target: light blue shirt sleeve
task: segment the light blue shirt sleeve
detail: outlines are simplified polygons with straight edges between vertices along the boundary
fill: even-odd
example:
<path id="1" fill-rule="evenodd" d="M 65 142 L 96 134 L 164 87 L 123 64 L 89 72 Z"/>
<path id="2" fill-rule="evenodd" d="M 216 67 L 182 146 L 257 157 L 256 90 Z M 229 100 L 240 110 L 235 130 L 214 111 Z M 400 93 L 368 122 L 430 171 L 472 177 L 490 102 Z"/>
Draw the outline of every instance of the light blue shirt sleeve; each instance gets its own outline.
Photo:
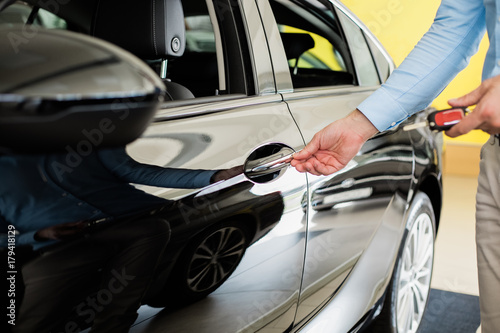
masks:
<path id="1" fill-rule="evenodd" d="M 1 234 L 0 237 L 0 248 L 5 248 L 9 246 L 13 246 L 32 245 L 36 243 L 34 236 L 37 231 L 35 230 L 36 231 L 32 231 L 14 236 L 16 240 L 14 244 L 9 243 L 7 234 Z"/>
<path id="2" fill-rule="evenodd" d="M 480 42 L 485 30 L 485 10 L 482 0 L 443 0 L 438 10 L 432 26 L 398 68 L 391 75 L 385 84 L 359 105 L 358 109 L 369 119 L 378 130 L 382 131 L 394 126 L 416 112 L 425 108 L 433 101 L 458 73 L 466 67 L 471 56 L 476 53 Z"/>

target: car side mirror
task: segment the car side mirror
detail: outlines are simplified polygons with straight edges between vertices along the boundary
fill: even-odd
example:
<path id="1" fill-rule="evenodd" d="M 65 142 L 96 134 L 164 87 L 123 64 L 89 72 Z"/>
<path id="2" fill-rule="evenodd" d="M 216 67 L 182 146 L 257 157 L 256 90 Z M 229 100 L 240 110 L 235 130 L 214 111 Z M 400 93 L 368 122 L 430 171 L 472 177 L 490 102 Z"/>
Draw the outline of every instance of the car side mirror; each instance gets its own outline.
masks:
<path id="1" fill-rule="evenodd" d="M 71 147 L 84 155 L 95 148 L 125 145 L 140 136 L 146 128 L 163 99 L 164 86 L 162 81 L 152 69 L 143 62 L 123 49 L 101 40 L 81 34 L 58 30 L 49 30 L 31 26 L 0 27 L 0 152 L 47 152 L 67 149 Z"/>

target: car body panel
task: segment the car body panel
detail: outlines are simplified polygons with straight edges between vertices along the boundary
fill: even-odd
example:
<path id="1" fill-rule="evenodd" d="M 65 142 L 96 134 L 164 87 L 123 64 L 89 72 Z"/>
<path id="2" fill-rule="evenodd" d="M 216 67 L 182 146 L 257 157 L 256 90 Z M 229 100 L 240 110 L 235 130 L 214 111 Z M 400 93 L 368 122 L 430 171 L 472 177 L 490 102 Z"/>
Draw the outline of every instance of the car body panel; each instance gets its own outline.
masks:
<path id="1" fill-rule="evenodd" d="M 196 199 L 208 195 L 210 205 L 223 211 L 225 202 L 219 201 L 219 193 L 241 186 L 245 187 L 242 194 L 232 196 L 232 205 L 244 205 L 245 201 L 237 202 L 245 195 L 250 198 L 259 197 L 264 199 L 260 205 L 277 200 L 284 202 L 281 217 L 278 204 L 278 222 L 260 239 L 246 250 L 246 254 L 236 270 L 224 285 L 206 299 L 177 311 L 173 315 L 161 316 L 160 322 L 172 327 L 183 327 L 186 316 L 191 317 L 189 329 L 199 332 L 228 331 L 237 331 L 249 326 L 256 330 L 276 319 L 292 324 L 298 300 L 298 289 L 300 285 L 300 274 L 290 274 L 285 278 L 281 278 L 281 271 L 301 272 L 305 247 L 305 215 L 300 204 L 306 190 L 306 176 L 290 168 L 281 177 L 268 183 L 258 184 L 251 183 L 242 174 L 230 180 L 201 190 L 179 190 L 143 188 L 150 193 L 166 199 L 177 199 L 195 193 L 193 208 L 185 213 L 184 219 L 189 223 L 205 203 Z M 297 150 L 303 147 L 303 141 L 285 103 L 277 95 L 247 98 L 243 105 L 229 108 L 223 102 L 218 111 L 217 102 L 209 105 L 213 113 L 185 119 L 163 120 L 155 122 L 143 136 L 127 148 L 131 157 L 144 163 L 193 169 L 205 168 L 218 169 L 244 164 L 246 159 L 257 146 L 281 142 Z M 204 216 L 208 223 L 234 218 L 230 215 L 219 217 Z M 268 313 L 263 313 L 258 304 L 273 304 Z M 205 307 L 210 304 L 211 311 L 198 311 L 199 307 Z M 248 207 L 246 212 L 241 214 L 251 215 L 252 208 Z M 191 113 L 190 107 L 186 107 L 186 115 Z"/>
<path id="2" fill-rule="evenodd" d="M 308 239 L 301 297 L 301 305 L 306 308 L 319 307 L 328 301 L 334 304 L 338 296 L 334 296 L 344 284 L 341 290 L 352 284 L 357 286 L 354 271 L 346 281 L 339 277 L 345 277 L 353 267 L 359 267 L 356 271 L 373 270 L 374 261 L 361 259 L 365 252 L 370 255 L 369 247 L 378 247 L 376 239 L 380 233 L 385 233 L 384 223 L 395 222 L 397 231 L 394 236 L 401 237 L 404 226 L 404 216 L 409 189 L 412 182 L 413 160 L 413 151 L 408 135 L 404 133 L 394 133 L 377 137 L 369 141 L 345 169 L 329 177 L 309 176 L 310 193 Z M 369 92 L 338 96 L 326 93 L 323 97 L 317 91 L 297 93 L 291 100 L 284 96 L 300 128 L 309 130 L 301 132 L 308 142 L 314 133 L 328 124 L 330 120 L 345 116 L 352 108 L 351 104 L 364 99 Z M 387 270 L 380 270 L 377 274 L 373 271 L 369 274 L 361 273 L 366 285 L 377 286 L 383 290 L 389 280 L 383 281 L 382 287 L 378 286 L 380 280 L 387 276 Z M 386 249 L 386 255 L 377 259 L 377 267 L 393 267 L 398 248 L 393 242 L 390 250 Z M 355 302 L 348 307 L 350 315 L 354 313 L 357 305 L 363 308 L 358 311 L 364 314 L 367 310 L 366 304 L 373 306 L 378 298 L 374 297 L 367 302 Z M 343 323 L 337 332 L 342 332 L 344 328 Z M 316 292 L 323 297 L 312 297 Z M 328 309 L 334 305 L 328 305 L 322 311 Z M 330 324 L 328 329 L 332 330 L 335 326 Z M 339 318 L 346 318 L 346 314 L 342 314 Z M 359 318 L 358 313 L 352 317 Z"/>
<path id="3" fill-rule="evenodd" d="M 225 170 L 236 167 L 243 170 L 229 178 L 197 189 L 165 188 L 133 184 L 138 189 L 164 200 L 168 204 L 150 213 L 163 217 L 170 223 L 172 235 L 131 332 L 353 332 L 376 316 L 390 281 L 406 225 L 407 211 L 417 191 L 426 191 L 432 200 L 438 218 L 441 201 L 441 136 L 426 129 L 406 133 L 398 126 L 378 134 L 366 142 L 346 168 L 329 176 L 316 176 L 300 173 L 288 165 L 290 152 L 301 150 L 315 133 L 334 121 L 346 116 L 383 83 L 395 66 L 374 36 L 340 3 L 334 0 L 239 0 L 191 1 L 184 2 L 186 16 L 203 16 L 200 25 L 212 22 L 208 30 L 194 29 L 188 33 L 186 59 L 169 59 L 169 80 L 183 84 L 193 91 L 194 98 L 165 101 L 142 136 L 126 147 L 127 155 L 142 164 L 193 170 Z M 225 227 L 239 229 L 245 236 L 243 255 L 225 278 L 212 289 L 186 300 L 178 291 L 183 287 L 179 282 L 191 250 Z M 82 0 L 62 4 L 60 13 L 89 32 L 95 1 L 85 7 Z M 303 59 L 292 59 L 285 39 L 286 34 L 309 34 L 314 41 L 314 47 L 305 46 Z M 263 177 L 251 178 L 245 166 L 256 159 L 259 168 L 279 164 L 276 169 L 265 169 Z M 74 17 L 74 9 L 86 7 L 85 17 Z M 325 50 L 334 59 L 330 62 L 316 55 Z M 211 65 L 212 76 L 207 80 L 204 70 Z M 411 118 L 425 117 L 425 111 Z"/>

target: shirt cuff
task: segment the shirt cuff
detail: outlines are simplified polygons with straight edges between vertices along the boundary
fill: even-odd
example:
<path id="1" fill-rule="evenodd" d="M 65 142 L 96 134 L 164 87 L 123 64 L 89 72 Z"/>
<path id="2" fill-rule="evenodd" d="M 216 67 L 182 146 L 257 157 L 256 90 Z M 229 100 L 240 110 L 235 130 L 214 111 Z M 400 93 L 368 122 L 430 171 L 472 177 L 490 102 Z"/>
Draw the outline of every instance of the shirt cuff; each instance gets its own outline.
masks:
<path id="1" fill-rule="evenodd" d="M 37 231 L 31 231 L 29 232 L 23 233 L 16 237 L 16 245 L 31 245 L 33 248 L 33 250 L 37 250 L 41 248 L 58 242 L 57 240 L 45 240 L 39 241 L 35 239 L 34 235 L 35 235 Z"/>
<path id="2" fill-rule="evenodd" d="M 37 242 L 38 242 L 34 237 L 37 231 L 32 231 L 24 233 L 23 233 L 17 236 L 16 239 L 16 245 L 32 245 Z"/>
<path id="3" fill-rule="evenodd" d="M 377 90 L 360 104 L 358 108 L 372 123 L 377 129 L 381 132 L 397 125 L 408 117 L 407 113 L 397 102 L 393 100 L 391 96 L 385 92 L 383 87 Z"/>
<path id="4" fill-rule="evenodd" d="M 197 188 L 201 188 L 210 185 L 212 176 L 220 170 L 205 170 L 207 171 L 202 171 L 193 179 L 194 187 Z"/>

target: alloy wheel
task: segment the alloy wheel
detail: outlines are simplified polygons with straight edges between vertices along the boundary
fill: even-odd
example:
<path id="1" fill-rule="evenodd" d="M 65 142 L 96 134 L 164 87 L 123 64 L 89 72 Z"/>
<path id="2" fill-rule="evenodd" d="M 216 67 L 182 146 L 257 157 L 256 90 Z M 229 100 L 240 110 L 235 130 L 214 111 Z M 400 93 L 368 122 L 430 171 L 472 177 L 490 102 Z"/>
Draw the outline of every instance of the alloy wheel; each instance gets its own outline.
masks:
<path id="1" fill-rule="evenodd" d="M 402 254 L 401 270 L 398 283 L 396 308 L 398 332 L 412 333 L 416 332 L 422 319 L 425 309 L 430 289 L 434 251 L 434 232 L 432 220 L 427 213 L 422 213 L 417 217 L 408 234 Z"/>
<path id="2" fill-rule="evenodd" d="M 202 292 L 217 286 L 230 274 L 231 274 L 239 263 L 245 251 L 246 243 L 246 237 L 244 233 L 241 229 L 234 227 L 224 227 L 213 232 L 200 243 L 195 250 L 188 268 L 187 286 L 194 292 Z"/>

